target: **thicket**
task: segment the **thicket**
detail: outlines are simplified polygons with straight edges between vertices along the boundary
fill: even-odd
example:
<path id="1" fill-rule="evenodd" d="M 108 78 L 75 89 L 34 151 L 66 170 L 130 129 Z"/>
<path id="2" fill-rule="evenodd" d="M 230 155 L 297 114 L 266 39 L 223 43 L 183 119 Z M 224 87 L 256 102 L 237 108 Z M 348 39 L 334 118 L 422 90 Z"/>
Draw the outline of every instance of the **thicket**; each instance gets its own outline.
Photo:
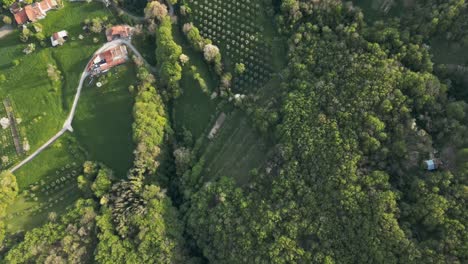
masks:
<path id="1" fill-rule="evenodd" d="M 51 221 L 43 226 L 27 232 L 22 242 L 13 247 L 7 254 L 5 258 L 6 263 L 91 263 L 96 241 L 95 233 L 96 219 L 96 203 L 91 200 L 78 200 L 72 209 L 65 214 L 57 221 Z"/>
<path id="2" fill-rule="evenodd" d="M 16 177 L 11 173 L 7 171 L 2 171 L 0 174 L 0 249 L 3 245 L 3 241 L 5 237 L 5 224 L 2 219 L 5 217 L 7 208 L 14 200 L 18 194 L 18 186 L 16 181 Z"/>
<path id="3" fill-rule="evenodd" d="M 168 99 L 173 98 L 177 98 L 181 93 L 179 82 L 182 76 L 182 68 L 179 59 L 182 53 L 182 49 L 174 40 L 172 34 L 172 25 L 170 17 L 166 16 L 161 21 L 156 30 L 156 55 L 158 64 L 157 65 L 160 79 L 162 87 L 167 87 L 167 91 L 163 93 L 163 96 Z"/>
<path id="4" fill-rule="evenodd" d="M 137 88 L 135 102 L 133 112 L 134 119 L 133 130 L 133 136 L 136 147 L 134 152 L 135 156 L 134 167 L 142 173 L 154 174 L 159 166 L 158 158 L 161 152 L 161 147 L 166 137 L 166 133 L 170 133 L 171 130 L 167 119 L 167 115 L 164 103 L 154 85 L 155 79 L 145 68 L 140 68 L 138 74 L 140 82 Z"/>

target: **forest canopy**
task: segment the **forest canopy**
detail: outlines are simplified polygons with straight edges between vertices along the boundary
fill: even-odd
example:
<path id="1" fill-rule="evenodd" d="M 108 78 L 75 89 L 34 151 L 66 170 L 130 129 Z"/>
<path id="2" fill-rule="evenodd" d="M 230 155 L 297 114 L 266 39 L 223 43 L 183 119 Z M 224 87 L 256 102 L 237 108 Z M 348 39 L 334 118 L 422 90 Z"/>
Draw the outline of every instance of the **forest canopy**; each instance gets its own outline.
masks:
<path id="1" fill-rule="evenodd" d="M 134 3 L 140 13 L 145 14 L 144 41 L 149 41 L 155 65 L 150 67 L 134 59 L 136 70 L 135 84 L 128 89 L 133 101 L 131 135 L 134 144 L 132 166 L 125 175 L 115 175 L 113 169 L 97 161 L 86 161 L 75 178 L 81 197 L 61 214 L 49 214 L 47 223 L 27 231 L 8 235 L 2 219 L 20 191 L 15 176 L 8 172 L 0 173 L 0 262 L 14 263 L 468 263 L 468 79 L 468 56 L 463 63 L 440 59 L 439 40 L 455 47 L 468 47 L 468 4 L 463 0 L 428 0 L 402 1 L 378 1 L 371 8 L 360 1 L 321 0 L 183 1 L 150 1 L 144 10 L 139 1 L 118 1 L 124 7 Z M 264 69 L 251 45 L 259 42 L 276 61 Z M 260 11 L 253 21 L 244 17 L 253 15 L 247 7 Z M 223 21 L 226 13 L 237 14 L 235 21 Z M 265 82 L 254 81 L 261 73 L 270 79 Z M 244 54 L 246 59 L 233 60 L 234 54 Z M 238 33 L 243 42 L 227 38 Z M 244 89 L 238 89 L 234 84 L 242 80 Z M 248 155 L 254 152 L 261 158 Z"/>

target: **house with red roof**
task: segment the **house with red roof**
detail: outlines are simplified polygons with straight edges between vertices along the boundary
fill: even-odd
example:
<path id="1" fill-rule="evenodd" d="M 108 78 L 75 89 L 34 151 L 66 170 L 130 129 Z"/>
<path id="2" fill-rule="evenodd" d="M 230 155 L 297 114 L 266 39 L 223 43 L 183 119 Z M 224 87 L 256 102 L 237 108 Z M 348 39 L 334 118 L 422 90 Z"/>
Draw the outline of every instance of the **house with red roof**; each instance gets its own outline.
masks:
<path id="1" fill-rule="evenodd" d="M 48 11 L 58 8 L 58 4 L 56 0 L 44 0 L 22 7 L 16 2 L 10 7 L 10 11 L 14 16 L 16 22 L 20 25 L 25 24 L 29 22 L 34 22 L 41 19 L 45 18 Z"/>
<path id="2" fill-rule="evenodd" d="M 120 65 L 124 63 L 128 60 L 128 53 L 127 49 L 125 45 L 119 45 L 108 49 L 94 56 L 89 64 L 88 63 L 87 69 L 93 76 L 98 74 L 107 72 L 107 71 L 116 66 Z"/>
<path id="3" fill-rule="evenodd" d="M 131 27 L 127 25 L 117 25 L 111 27 L 106 30 L 106 37 L 109 42 L 116 39 L 131 39 L 134 29 Z"/>

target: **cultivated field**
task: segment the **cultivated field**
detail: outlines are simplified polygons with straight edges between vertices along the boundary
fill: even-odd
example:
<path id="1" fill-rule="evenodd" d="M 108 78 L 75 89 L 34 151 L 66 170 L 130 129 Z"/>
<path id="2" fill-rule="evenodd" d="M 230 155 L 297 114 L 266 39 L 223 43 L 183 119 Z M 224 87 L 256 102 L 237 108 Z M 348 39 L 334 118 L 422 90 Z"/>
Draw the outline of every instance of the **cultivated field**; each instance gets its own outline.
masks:
<path id="1" fill-rule="evenodd" d="M 274 72 L 281 66 L 283 58 L 281 58 L 284 53 L 284 48 L 275 33 L 272 21 L 266 19 L 265 12 L 265 5 L 259 1 L 251 1 L 245 0 L 237 1 L 217 0 L 213 1 L 209 0 L 197 0 L 193 1 L 188 1 L 193 13 L 193 22 L 199 28 L 201 35 L 205 38 L 212 40 L 214 44 L 219 45 L 228 69 L 233 72 L 234 66 L 237 62 L 244 64 L 246 69 L 244 73 L 239 75 L 235 75 L 233 81 L 233 87 L 235 91 L 241 91 L 245 92 L 262 87 L 269 79 Z M 281 54 L 276 56 L 271 56 L 271 54 Z"/>
<path id="2" fill-rule="evenodd" d="M 219 80 L 213 80 L 211 76 L 217 76 L 206 65 L 201 54 L 193 51 L 180 36 L 179 32 L 175 32 L 176 40 L 183 45 L 183 53 L 190 57 L 189 65 L 185 67 L 181 84 L 183 88 L 184 94 L 174 102 L 174 118 L 176 132 L 181 133 L 183 128 L 189 130 L 198 144 L 196 148 L 197 159 L 203 157 L 205 163 L 203 174 L 206 181 L 213 180 L 222 176 L 227 176 L 235 178 L 240 186 L 249 183 L 251 170 L 262 166 L 271 147 L 256 130 L 245 113 L 228 105 L 220 104 L 220 100 L 210 98 L 211 94 L 217 87 Z M 242 74 L 233 74 L 233 92 L 247 93 L 254 90 L 261 93 L 275 92 L 279 83 L 277 74 L 284 64 L 286 54 L 285 41 L 276 35 L 273 22 L 265 17 L 265 4 L 260 5 L 260 1 L 195 0 L 185 2 L 191 7 L 193 16 L 189 15 L 187 19 L 193 22 L 199 29 L 202 36 L 211 40 L 220 47 L 224 62 L 228 70 L 234 73 L 234 67 L 236 63 L 243 63 L 246 67 L 246 71 Z M 209 132 L 221 112 L 227 113 L 227 119 L 213 140 L 206 138 Z M 192 66 L 196 67 L 198 73 L 207 84 L 208 90 L 204 92 L 188 72 Z M 270 82 L 271 78 L 275 78 L 275 82 Z"/>

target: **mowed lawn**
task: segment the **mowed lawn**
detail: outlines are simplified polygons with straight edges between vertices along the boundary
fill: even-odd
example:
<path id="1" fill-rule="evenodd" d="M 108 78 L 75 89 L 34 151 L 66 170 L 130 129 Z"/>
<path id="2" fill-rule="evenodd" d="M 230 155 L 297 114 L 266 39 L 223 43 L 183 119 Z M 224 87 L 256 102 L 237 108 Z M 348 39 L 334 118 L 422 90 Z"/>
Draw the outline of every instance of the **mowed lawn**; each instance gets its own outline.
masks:
<path id="1" fill-rule="evenodd" d="M 136 73 L 132 63 L 128 63 L 114 69 L 111 76 L 107 76 L 108 83 L 106 83 L 101 87 L 96 87 L 96 80 L 90 85 L 84 87 L 73 125 L 77 139 L 80 143 L 87 151 L 90 159 L 102 162 L 106 165 L 113 169 L 117 176 L 123 178 L 132 165 L 134 145 L 132 139 L 132 126 L 133 120 L 132 111 L 134 102 L 133 97 L 127 88 L 131 85 L 135 83 L 135 77 Z"/>
<path id="2" fill-rule="evenodd" d="M 6 42 L 8 46 L 3 48 L 4 38 L 0 43 L 0 54 L 2 66 L 0 69 L 0 74 L 6 75 L 6 81 L 0 83 L 0 99 L 2 100 L 8 97 L 14 102 L 16 115 L 22 120 L 22 126 L 26 129 L 26 133 L 32 149 L 35 149 L 58 131 L 66 115 L 65 111 L 62 109 L 61 94 L 61 90 L 53 91 L 53 87 L 47 76 L 47 63 L 55 63 L 50 50 L 42 49 L 28 56 L 24 55 L 21 51 L 24 47 L 23 43 L 19 42 L 17 33 L 7 36 Z M 11 65 L 13 60 L 18 60 L 20 63 L 16 66 Z"/>
<path id="3" fill-rule="evenodd" d="M 210 121 L 216 118 L 216 114 L 217 114 L 215 101 L 211 100 L 209 96 L 204 93 L 192 76 L 185 72 L 182 78 L 181 83 L 183 89 L 183 93 L 174 103 L 174 108 L 173 117 L 176 131 L 180 132 L 185 128 L 191 132 L 195 140 L 204 134 L 206 134 L 209 127 Z"/>
<path id="4" fill-rule="evenodd" d="M 192 49 L 178 28 L 174 26 L 173 32 L 175 41 L 183 47 L 183 53 L 190 57 L 190 61 L 183 69 L 182 78 L 180 84 L 182 88 L 182 95 L 174 101 L 173 108 L 173 121 L 176 132 L 182 132 L 183 128 L 189 130 L 192 134 L 195 140 L 207 133 L 210 123 L 217 116 L 216 106 L 217 100 L 212 100 L 209 95 L 203 92 L 201 87 L 190 72 L 190 67 L 194 66 L 200 75 L 205 81 L 210 93 L 214 91 L 218 82 L 214 77 L 215 75 L 204 60 L 201 52 L 197 52 Z"/>

